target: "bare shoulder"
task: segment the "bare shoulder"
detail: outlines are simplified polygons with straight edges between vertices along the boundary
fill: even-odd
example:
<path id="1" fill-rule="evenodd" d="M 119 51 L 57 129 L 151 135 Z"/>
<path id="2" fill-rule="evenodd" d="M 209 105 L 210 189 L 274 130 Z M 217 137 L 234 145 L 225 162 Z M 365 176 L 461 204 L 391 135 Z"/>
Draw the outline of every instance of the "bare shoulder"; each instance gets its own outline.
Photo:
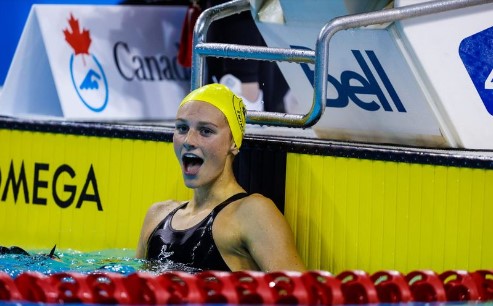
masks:
<path id="1" fill-rule="evenodd" d="M 167 200 L 169 201 L 158 202 L 151 205 L 147 211 L 146 215 L 144 220 L 142 229 L 144 237 L 147 237 L 162 220 L 174 209 L 179 206 L 182 202 L 177 201 L 173 200 Z"/>
<path id="2" fill-rule="evenodd" d="M 145 250 L 147 241 L 152 232 L 159 223 L 175 208 L 179 206 L 181 202 L 173 200 L 167 200 L 169 201 L 158 202 L 151 205 L 148 209 L 143 222 L 139 239 L 136 252 L 136 257 L 143 258 L 145 254 Z"/>
<path id="3" fill-rule="evenodd" d="M 226 207 L 220 221 L 217 223 L 227 222 L 229 228 L 233 227 L 237 228 L 240 232 L 250 232 L 252 228 L 256 228 L 260 224 L 269 224 L 281 222 L 284 222 L 284 216 L 272 200 L 258 193 L 254 193 L 247 196 Z"/>
<path id="4" fill-rule="evenodd" d="M 148 213 L 157 213 L 168 210 L 171 210 L 178 206 L 181 202 L 174 200 L 169 200 L 165 201 L 157 202 L 151 205 L 148 210 Z"/>
<path id="5" fill-rule="evenodd" d="M 233 211 L 231 215 L 239 226 L 245 230 L 248 228 L 255 227 L 261 224 L 275 224 L 282 223 L 285 221 L 282 213 L 272 200 L 260 194 L 256 193 L 248 196 L 240 200 L 238 204 L 233 206 Z"/>
<path id="6" fill-rule="evenodd" d="M 260 214 L 265 213 L 269 214 L 273 213 L 280 214 L 280 211 L 272 200 L 258 193 L 254 193 L 246 197 L 241 201 L 241 205 L 237 205 L 237 213 L 242 217 L 245 215 L 256 216 L 256 214 Z"/>
<path id="7" fill-rule="evenodd" d="M 290 226 L 282 213 L 271 199 L 259 194 L 252 194 L 245 198 L 235 206 L 234 217 L 230 222 L 234 223 L 237 229 L 237 233 L 240 238 L 242 246 L 246 249 L 257 266 L 263 271 L 274 271 L 284 270 L 303 271 L 306 269 L 297 252 L 293 234 Z"/>
<path id="8" fill-rule="evenodd" d="M 174 209 L 179 206 L 182 202 L 174 200 L 169 200 L 165 201 L 157 202 L 151 205 L 147 211 L 145 219 L 145 223 L 151 225 L 155 222 L 154 226 L 155 226 L 167 215 Z"/>

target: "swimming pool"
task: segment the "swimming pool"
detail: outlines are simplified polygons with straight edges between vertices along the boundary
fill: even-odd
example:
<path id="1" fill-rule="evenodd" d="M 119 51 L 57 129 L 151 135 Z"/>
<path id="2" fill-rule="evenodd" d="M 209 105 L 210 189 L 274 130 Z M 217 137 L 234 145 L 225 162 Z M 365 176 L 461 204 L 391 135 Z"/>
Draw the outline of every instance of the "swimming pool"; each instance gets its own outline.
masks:
<path id="1" fill-rule="evenodd" d="M 308 271 L 303 273 L 286 271 L 270 272 L 241 271 L 233 272 L 207 271 L 186 271 L 186 267 L 170 264 L 157 264 L 134 258 L 134 251 L 127 249 L 114 249 L 94 252 L 82 252 L 71 250 L 56 251 L 57 260 L 45 256 L 50 250 L 30 251 L 31 255 L 15 254 L 0 254 L 0 305 L 28 305 L 32 303 L 55 304 L 63 303 L 78 304 L 221 304 L 279 304 L 302 305 L 380 304 L 397 304 L 416 305 L 437 303 L 441 305 L 450 302 L 493 304 L 493 270 L 464 271 L 452 270 L 439 274 L 429 270 L 418 270 L 405 274 L 395 271 L 380 271 L 370 274 L 360 270 L 348 270 L 335 275 L 325 271 Z"/>
<path id="2" fill-rule="evenodd" d="M 134 258 L 135 250 L 125 249 L 117 249 L 88 252 L 82 252 L 74 250 L 64 250 L 55 252 L 59 259 L 54 260 L 46 256 L 50 250 L 29 250 L 30 256 L 19 254 L 4 254 L 0 255 L 0 270 L 14 278 L 26 271 L 36 271 L 48 275 L 68 271 L 86 273 L 96 271 L 105 271 L 118 273 L 126 275 L 139 270 L 143 270 L 145 265 L 144 261 Z"/>

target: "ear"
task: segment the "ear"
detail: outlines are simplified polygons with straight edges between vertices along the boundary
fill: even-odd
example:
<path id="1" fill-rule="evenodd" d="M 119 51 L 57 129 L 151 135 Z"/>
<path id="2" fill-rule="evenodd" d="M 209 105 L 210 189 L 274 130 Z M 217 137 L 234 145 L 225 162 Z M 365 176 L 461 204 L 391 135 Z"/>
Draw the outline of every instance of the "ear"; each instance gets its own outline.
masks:
<path id="1" fill-rule="evenodd" d="M 233 140 L 230 148 L 230 152 L 235 156 L 239 153 L 239 147 L 238 149 L 234 141 Z"/>

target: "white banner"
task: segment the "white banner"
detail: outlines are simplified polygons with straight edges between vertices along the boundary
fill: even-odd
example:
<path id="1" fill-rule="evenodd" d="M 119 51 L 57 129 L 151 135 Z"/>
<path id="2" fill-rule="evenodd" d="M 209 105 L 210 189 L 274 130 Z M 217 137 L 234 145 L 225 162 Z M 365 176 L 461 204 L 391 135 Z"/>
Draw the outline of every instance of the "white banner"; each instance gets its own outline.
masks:
<path id="1" fill-rule="evenodd" d="M 340 31 L 330 41 L 328 81 L 328 93 L 325 112 L 320 120 L 313 128 L 319 137 L 333 139 L 435 146 L 446 146 L 450 145 L 441 133 L 439 121 L 432 105 L 420 86 L 412 67 L 408 64 L 396 40 L 394 31 L 386 24 L 377 27 Z M 350 13 L 346 9 L 347 1 L 316 1 L 316 5 L 308 5 L 301 10 L 300 4 L 292 0 L 279 0 L 283 10 L 284 24 L 257 21 L 257 25 L 261 31 L 267 44 L 271 47 L 305 49 L 314 50 L 318 35 L 325 24 L 332 18 Z M 313 98 L 314 65 L 308 64 L 279 63 L 279 65 L 299 104 L 287 107 L 290 112 L 305 113 L 309 111 Z M 324 15 L 316 12 L 330 12 Z"/>
<path id="2" fill-rule="evenodd" d="M 320 120 L 313 128 L 319 137 L 358 141 L 475 149 L 493 149 L 493 48 L 491 43 L 493 35 L 492 3 L 468 8 L 418 17 L 392 23 L 340 31 L 333 36 L 329 45 L 328 93 L 325 112 Z M 322 27 L 335 17 L 365 10 L 384 9 L 388 1 L 373 0 L 364 2 L 357 0 L 310 1 L 302 5 L 297 0 L 279 0 L 281 9 L 274 10 L 276 19 L 265 15 L 269 11 L 261 5 L 262 0 L 252 0 L 259 11 L 253 12 L 266 43 L 271 47 L 313 49 Z M 298 102 L 290 107 L 290 112 L 305 113 L 310 109 L 313 93 L 313 65 L 304 64 L 280 63 L 280 67 Z M 396 7 L 426 2 L 430 0 L 395 0 Z"/>
<path id="3" fill-rule="evenodd" d="M 409 51 L 416 65 L 420 69 L 421 77 L 428 81 L 423 84 L 433 96 L 434 100 L 444 119 L 445 124 L 454 135 L 459 147 L 474 149 L 484 149 L 493 150 L 493 11 L 493 3 L 486 3 L 481 5 L 402 21 L 396 26 L 405 46 Z M 423 0 L 396 0 L 395 6 L 404 6 L 427 2 Z"/>
<path id="4" fill-rule="evenodd" d="M 0 96 L 0 114 L 21 117 L 45 116 L 87 120 L 121 120 L 165 119 L 174 118 L 179 103 L 190 88 L 190 69 L 182 67 L 177 63 L 178 45 L 186 6 L 136 6 L 34 5 L 31 10 Z"/>

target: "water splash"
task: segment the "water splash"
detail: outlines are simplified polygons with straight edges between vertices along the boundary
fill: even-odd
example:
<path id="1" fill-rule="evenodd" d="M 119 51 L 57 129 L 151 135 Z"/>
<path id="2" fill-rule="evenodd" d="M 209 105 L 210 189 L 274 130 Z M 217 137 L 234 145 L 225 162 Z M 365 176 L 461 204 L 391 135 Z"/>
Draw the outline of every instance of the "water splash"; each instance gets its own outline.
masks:
<path id="1" fill-rule="evenodd" d="M 34 271 L 49 275 L 64 272 L 77 272 L 81 273 L 100 272 L 113 272 L 127 275 L 137 271 L 149 272 L 157 274 L 169 271 L 181 271 L 191 273 L 199 273 L 201 270 L 179 263 L 174 262 L 170 260 L 158 261 L 150 261 L 134 258 L 135 253 L 134 250 L 122 249 L 112 249 L 92 252 L 82 252 L 74 250 L 55 251 L 59 259 L 55 260 L 46 256 L 47 250 L 31 251 L 28 252 L 34 255 L 16 254 L 0 254 L 0 271 L 8 274 L 14 278 L 20 274 L 27 271 Z"/>

